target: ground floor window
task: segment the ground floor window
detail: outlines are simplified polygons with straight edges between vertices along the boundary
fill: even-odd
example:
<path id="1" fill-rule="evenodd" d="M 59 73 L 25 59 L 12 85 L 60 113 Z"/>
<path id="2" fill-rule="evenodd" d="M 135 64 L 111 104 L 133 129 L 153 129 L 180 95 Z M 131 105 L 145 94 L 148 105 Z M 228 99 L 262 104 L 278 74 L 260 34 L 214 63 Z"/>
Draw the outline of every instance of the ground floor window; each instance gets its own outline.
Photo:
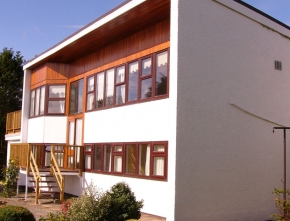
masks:
<path id="1" fill-rule="evenodd" d="M 167 180 L 167 156 L 168 142 L 164 141 L 159 141 L 157 142 L 139 142 L 117 143 L 109 143 L 87 144 L 85 146 L 85 169 L 87 172 L 106 173 L 117 175 L 135 177 L 143 178 L 148 179 L 152 179 Z"/>

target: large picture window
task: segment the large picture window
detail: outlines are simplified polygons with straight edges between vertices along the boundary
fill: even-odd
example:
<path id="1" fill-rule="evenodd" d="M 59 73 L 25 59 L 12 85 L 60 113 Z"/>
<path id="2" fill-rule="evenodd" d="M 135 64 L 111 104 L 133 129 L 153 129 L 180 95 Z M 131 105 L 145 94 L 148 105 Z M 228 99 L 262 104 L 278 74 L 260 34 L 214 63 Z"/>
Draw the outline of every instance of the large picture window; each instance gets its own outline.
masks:
<path id="1" fill-rule="evenodd" d="M 167 178 L 167 150 L 168 142 L 162 142 L 119 143 L 90 144 L 85 144 L 85 168 L 89 173 L 89 171 L 99 173 L 109 173 L 119 175 L 149 179 L 166 180 Z"/>
<path id="2" fill-rule="evenodd" d="M 161 51 L 117 67 L 112 68 L 103 72 L 98 73 L 87 78 L 87 91 L 86 110 L 89 111 L 104 108 L 110 108 L 116 106 L 138 102 L 148 101 L 168 97 L 168 58 L 168 50 Z"/>

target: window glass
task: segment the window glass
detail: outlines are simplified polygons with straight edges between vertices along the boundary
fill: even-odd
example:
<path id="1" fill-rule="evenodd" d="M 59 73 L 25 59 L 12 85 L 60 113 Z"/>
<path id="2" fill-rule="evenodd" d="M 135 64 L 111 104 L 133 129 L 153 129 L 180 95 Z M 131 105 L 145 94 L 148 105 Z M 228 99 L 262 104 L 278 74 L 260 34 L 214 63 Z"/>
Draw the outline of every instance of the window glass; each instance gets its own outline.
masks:
<path id="1" fill-rule="evenodd" d="M 40 115 L 43 115 L 44 114 L 45 102 L 45 86 L 42 86 L 40 89 Z"/>
<path id="2" fill-rule="evenodd" d="M 65 98 L 65 85 L 52 85 L 50 86 L 49 87 L 49 98 Z"/>
<path id="3" fill-rule="evenodd" d="M 91 169 L 91 155 L 85 155 L 85 169 Z"/>
<path id="4" fill-rule="evenodd" d="M 129 71 L 128 88 L 128 101 L 130 101 L 137 100 L 138 96 L 138 61 L 135 62 L 130 64 L 129 65 Z"/>
<path id="5" fill-rule="evenodd" d="M 84 90 L 83 83 L 83 79 L 80 79 L 80 80 L 73 82 L 70 85 L 70 106 L 69 111 L 70 109 L 70 114 L 74 114 L 83 112 L 82 111 L 83 99 L 83 88 Z"/>
<path id="6" fill-rule="evenodd" d="M 143 60 L 142 61 L 142 76 L 151 75 L 151 69 L 152 71 L 151 65 L 152 61 L 151 57 Z"/>
<path id="7" fill-rule="evenodd" d="M 150 144 L 140 144 L 139 147 L 139 175 L 143 175 L 148 176 L 150 175 Z"/>
<path id="8" fill-rule="evenodd" d="M 156 82 L 155 95 L 162 95 L 167 93 L 167 61 L 168 57 L 167 55 L 167 51 L 165 52 L 163 52 L 156 55 Z"/>
<path id="9" fill-rule="evenodd" d="M 96 100 L 96 105 L 97 103 L 96 108 L 98 108 L 103 107 L 104 103 L 103 105 L 104 93 L 104 72 L 97 74 L 97 84 L 96 93 L 97 91 Z"/>
<path id="10" fill-rule="evenodd" d="M 88 78 L 88 83 L 87 92 L 90 92 L 94 90 L 94 76 L 92 76 Z"/>
<path id="11" fill-rule="evenodd" d="M 31 101 L 30 106 L 30 116 L 34 116 L 35 104 L 35 90 L 32 90 L 31 93 L 31 99 L 30 103 Z"/>
<path id="12" fill-rule="evenodd" d="M 152 78 L 147 78 L 149 79 L 142 80 L 141 83 L 141 99 L 150 98 L 152 95 Z"/>
<path id="13" fill-rule="evenodd" d="M 122 67 L 118 67 L 116 70 L 116 83 L 120 83 L 124 82 L 125 78 L 125 66 L 120 66 Z"/>
<path id="14" fill-rule="evenodd" d="M 64 114 L 65 110 L 65 101 L 54 101 L 50 100 L 49 102 L 48 100 L 48 113 L 63 114 Z"/>
<path id="15" fill-rule="evenodd" d="M 165 150 L 165 149 L 164 145 L 154 145 L 154 152 L 164 152 Z"/>
<path id="16" fill-rule="evenodd" d="M 39 106 L 40 92 L 40 88 L 38 88 L 36 89 L 35 104 L 35 116 L 38 116 L 39 114 Z"/>
<path id="17" fill-rule="evenodd" d="M 114 172 L 122 172 L 122 156 L 114 156 Z"/>
<path id="18" fill-rule="evenodd" d="M 117 152 L 122 152 L 122 146 L 114 146 L 114 151 Z"/>
<path id="19" fill-rule="evenodd" d="M 109 145 L 105 145 L 104 148 L 104 171 L 109 172 L 111 171 L 111 155 L 112 157 L 111 150 L 111 146 Z"/>
<path id="20" fill-rule="evenodd" d="M 135 169 L 136 163 L 136 145 L 132 144 L 128 144 L 130 145 L 126 145 L 126 164 L 125 166 L 127 175 L 128 174 L 135 174 L 136 168 Z"/>
<path id="21" fill-rule="evenodd" d="M 123 84 L 124 85 L 117 86 L 116 89 L 116 104 L 124 104 L 125 102 L 125 85 Z"/>
<path id="22" fill-rule="evenodd" d="M 164 157 L 153 157 L 153 175 L 160 176 L 164 176 Z"/>
<path id="23" fill-rule="evenodd" d="M 105 104 L 106 106 L 110 106 L 113 105 L 114 99 L 114 69 L 111 69 L 106 72 L 106 100 Z"/>
<path id="24" fill-rule="evenodd" d="M 87 110 L 92 110 L 94 107 L 94 93 L 91 93 L 87 94 Z"/>
<path id="25" fill-rule="evenodd" d="M 101 170 L 101 146 L 95 146 L 94 149 L 94 170 Z"/>

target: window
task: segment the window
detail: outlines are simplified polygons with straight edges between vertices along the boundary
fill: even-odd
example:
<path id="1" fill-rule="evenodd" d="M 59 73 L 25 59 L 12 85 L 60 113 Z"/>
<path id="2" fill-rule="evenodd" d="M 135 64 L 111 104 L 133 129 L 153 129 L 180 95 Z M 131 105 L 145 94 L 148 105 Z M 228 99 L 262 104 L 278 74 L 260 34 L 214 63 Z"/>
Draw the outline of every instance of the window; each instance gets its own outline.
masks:
<path id="1" fill-rule="evenodd" d="M 137 177 L 150 179 L 165 180 L 167 179 L 167 142 L 143 142 L 139 143 L 113 143 L 99 144 L 85 145 L 85 167 L 86 171 L 101 173 L 109 173 L 117 175 L 121 175 L 133 177 Z"/>
<path id="2" fill-rule="evenodd" d="M 48 94 L 48 109 L 47 113 L 50 114 L 64 114 L 65 112 L 65 102 L 66 86 L 64 85 L 49 85 L 48 88 L 49 93 Z"/>
<path id="3" fill-rule="evenodd" d="M 45 86 L 41 86 L 41 87 L 35 89 L 31 91 L 30 104 L 30 117 L 41 116 L 39 115 L 44 115 L 45 105 Z"/>
<path id="4" fill-rule="evenodd" d="M 88 77 L 87 92 L 87 111 L 103 108 L 109 108 L 129 103 L 146 101 L 168 97 L 168 49 L 139 59 L 105 71 Z"/>
<path id="5" fill-rule="evenodd" d="M 83 88 L 84 90 L 83 83 L 83 79 L 80 79 L 80 80 L 73 82 L 70 85 L 70 100 L 69 113 L 72 114 L 82 113 L 83 97 Z"/>
<path id="6" fill-rule="evenodd" d="M 66 85 L 64 84 L 60 84 L 58 85 L 45 85 L 38 88 L 34 89 L 31 91 L 30 104 L 30 117 L 34 117 L 43 115 L 48 114 L 60 114 L 64 115 L 65 113 L 65 107 L 66 89 Z M 46 90 L 48 90 L 48 94 L 46 97 Z"/>

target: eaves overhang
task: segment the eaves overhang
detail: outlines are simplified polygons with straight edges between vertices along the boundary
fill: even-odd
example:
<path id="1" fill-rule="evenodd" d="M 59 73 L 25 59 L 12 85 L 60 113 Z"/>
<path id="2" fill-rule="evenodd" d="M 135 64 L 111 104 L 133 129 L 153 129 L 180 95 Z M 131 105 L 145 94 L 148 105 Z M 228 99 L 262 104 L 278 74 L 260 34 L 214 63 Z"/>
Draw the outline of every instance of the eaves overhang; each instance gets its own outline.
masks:
<path id="1" fill-rule="evenodd" d="M 38 56 L 30 60 L 24 64 L 23 69 L 34 69 L 48 62 L 69 64 L 96 51 L 101 48 L 106 46 L 140 30 L 149 26 L 154 21 L 168 18 L 170 13 L 170 0 L 128 0 L 123 3 L 78 31 Z"/>

